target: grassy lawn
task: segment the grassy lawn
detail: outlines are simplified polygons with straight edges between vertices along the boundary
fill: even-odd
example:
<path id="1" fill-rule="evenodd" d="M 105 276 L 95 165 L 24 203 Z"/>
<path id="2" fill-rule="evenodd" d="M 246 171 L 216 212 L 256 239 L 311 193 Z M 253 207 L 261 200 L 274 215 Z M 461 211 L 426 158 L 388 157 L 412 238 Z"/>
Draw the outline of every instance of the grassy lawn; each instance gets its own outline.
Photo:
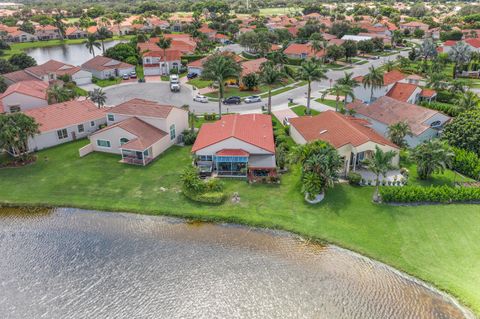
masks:
<path id="1" fill-rule="evenodd" d="M 336 107 L 336 100 L 324 99 L 319 98 L 314 100 L 317 102 L 331 107 L 334 108 Z M 342 104 L 342 103 L 340 100 L 339 104 L 339 108 Z"/>
<path id="2" fill-rule="evenodd" d="M 75 87 L 74 89 L 77 95 L 80 96 L 87 96 L 88 94 L 89 93 L 85 90 L 79 87 Z"/>
<path id="3" fill-rule="evenodd" d="M 94 78 L 94 82 L 93 83 L 101 87 L 106 87 L 118 84 L 122 82 L 122 79 L 120 78 L 114 78 L 113 80 L 107 79 L 102 79 Z"/>
<path id="4" fill-rule="evenodd" d="M 292 109 L 291 110 L 295 112 L 297 115 L 301 116 L 305 115 L 306 110 L 306 106 L 302 105 L 298 105 L 290 108 Z M 316 110 L 312 109 L 310 109 L 311 115 L 316 115 L 320 114 L 320 112 Z"/>
<path id="5" fill-rule="evenodd" d="M 199 89 L 203 88 L 208 87 L 212 84 L 212 81 L 208 80 L 203 80 L 198 77 L 193 79 L 192 79 L 187 82 L 189 84 L 198 88 Z"/>
<path id="6" fill-rule="evenodd" d="M 282 8 L 261 8 L 260 11 L 260 15 L 280 15 L 298 12 L 300 12 L 304 9 L 300 8 L 289 7 L 286 7 Z"/>
<path id="7" fill-rule="evenodd" d="M 224 97 L 236 96 L 245 97 L 253 95 L 259 95 L 263 97 L 268 97 L 268 86 L 264 85 L 259 85 L 256 91 L 250 91 L 242 90 L 237 87 L 226 87 L 224 93 Z M 288 91 L 294 88 L 285 86 L 293 83 L 293 79 L 288 79 L 284 84 L 277 85 L 272 88 L 272 96 Z M 204 95 L 213 98 L 217 98 L 217 92 L 211 92 Z"/>
<path id="8" fill-rule="evenodd" d="M 327 192 L 326 199 L 320 204 L 312 206 L 305 203 L 300 193 L 299 170 L 294 166 L 291 172 L 283 176 L 281 185 L 251 185 L 239 180 L 224 180 L 228 195 L 238 191 L 241 197 L 239 205 L 227 200 L 224 204 L 216 206 L 196 203 L 188 200 L 180 193 L 179 176 L 183 168 L 191 163 L 189 147 L 173 147 L 147 167 L 138 167 L 119 163 L 119 155 L 95 153 L 79 159 L 78 149 L 88 142 L 83 140 L 39 152 L 37 163 L 26 167 L 10 169 L 0 169 L 0 202 L 35 205 L 69 206 L 112 211 L 127 211 L 151 214 L 165 214 L 206 220 L 223 221 L 283 229 L 316 239 L 340 245 L 394 266 L 451 293 L 480 314 L 480 269 L 479 265 L 480 247 L 477 240 L 480 236 L 480 217 L 478 205 L 450 205 L 402 207 L 372 204 L 373 187 L 353 187 L 342 183 Z M 439 184 L 452 177 L 434 175 L 432 183 Z"/>

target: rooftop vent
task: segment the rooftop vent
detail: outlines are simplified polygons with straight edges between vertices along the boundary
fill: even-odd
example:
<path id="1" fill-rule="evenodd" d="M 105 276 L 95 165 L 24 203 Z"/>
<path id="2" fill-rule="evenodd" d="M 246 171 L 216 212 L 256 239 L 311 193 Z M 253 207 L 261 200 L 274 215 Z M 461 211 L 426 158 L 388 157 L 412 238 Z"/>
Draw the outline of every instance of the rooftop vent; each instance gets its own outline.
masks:
<path id="1" fill-rule="evenodd" d="M 329 131 L 327 130 L 322 130 L 321 132 L 320 130 L 320 135 L 325 133 Z"/>

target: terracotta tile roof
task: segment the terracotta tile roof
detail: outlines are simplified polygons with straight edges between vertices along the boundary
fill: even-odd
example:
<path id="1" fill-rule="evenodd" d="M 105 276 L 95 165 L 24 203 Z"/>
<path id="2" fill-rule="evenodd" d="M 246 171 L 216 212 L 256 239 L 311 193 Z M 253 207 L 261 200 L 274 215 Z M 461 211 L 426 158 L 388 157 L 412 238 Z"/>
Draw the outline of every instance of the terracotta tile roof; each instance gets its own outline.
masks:
<path id="1" fill-rule="evenodd" d="M 165 55 L 167 61 L 176 61 L 181 60 L 182 55 L 181 51 L 169 49 L 168 49 L 164 52 L 163 50 L 147 51 L 143 53 L 143 57 L 154 57 L 161 58 L 163 63 L 164 59 L 165 61 Z"/>
<path id="2" fill-rule="evenodd" d="M 291 35 L 296 36 L 298 34 L 299 30 L 297 27 L 291 27 L 287 28 L 287 29 Z"/>
<path id="3" fill-rule="evenodd" d="M 86 31 L 87 31 L 87 33 L 93 34 L 97 32 L 98 31 L 98 27 L 96 26 L 92 26 L 88 27 Z"/>
<path id="4" fill-rule="evenodd" d="M 315 116 L 303 116 L 290 119 L 290 124 L 309 142 L 316 140 L 321 140 L 329 143 L 336 148 L 349 144 L 356 147 L 364 144 L 368 142 L 372 142 L 383 145 L 388 145 L 397 148 L 397 146 L 382 136 L 366 125 L 371 123 L 367 121 L 360 121 L 352 117 L 343 115 L 337 112 L 329 110 L 321 113 Z"/>
<path id="5" fill-rule="evenodd" d="M 10 94 L 17 93 L 37 98 L 46 100 L 46 93 L 49 85 L 45 82 L 37 80 L 30 80 L 18 82 L 8 87 L 6 91 L 0 96 L 0 99 L 2 99 Z"/>
<path id="6" fill-rule="evenodd" d="M 198 60 L 193 61 L 187 64 L 188 67 L 191 67 L 202 68 L 204 63 L 206 62 L 209 57 L 209 55 Z M 240 63 L 244 61 L 244 59 L 240 56 L 227 51 L 221 53 L 226 56 L 230 56 L 236 61 L 234 62 Z M 256 60 L 251 60 L 254 61 Z"/>
<path id="7" fill-rule="evenodd" d="M 13 82 L 27 81 L 32 80 L 37 80 L 39 79 L 33 76 L 34 75 L 29 74 L 23 70 L 18 70 L 20 71 L 17 71 L 1 75 L 5 78 Z"/>
<path id="8" fill-rule="evenodd" d="M 275 146 L 273 136 L 272 120 L 270 115 L 262 114 L 233 114 L 231 115 L 224 115 L 221 120 L 211 123 L 206 123 L 202 125 L 196 140 L 192 148 L 192 152 L 194 152 L 232 137 L 258 147 L 275 154 Z"/>
<path id="9" fill-rule="evenodd" d="M 240 76 L 244 76 L 252 73 L 256 73 L 260 72 L 260 68 L 262 64 L 268 61 L 266 58 L 257 58 L 259 59 L 249 60 L 241 63 L 242 71 Z"/>
<path id="10" fill-rule="evenodd" d="M 35 27 L 36 31 L 57 31 L 58 29 L 57 27 L 50 25 L 43 26 L 39 25 Z"/>
<path id="11" fill-rule="evenodd" d="M 162 118 L 167 118 L 170 112 L 174 107 L 170 105 L 162 105 L 157 102 L 145 100 L 136 98 L 137 99 L 132 99 L 109 109 L 109 113 L 137 116 L 142 116 Z"/>
<path id="12" fill-rule="evenodd" d="M 397 70 L 393 70 L 384 74 L 384 86 L 386 86 L 394 83 L 404 79 L 406 78 L 406 75 Z M 363 76 L 358 76 L 354 78 L 357 82 L 362 82 L 363 78 Z"/>
<path id="13" fill-rule="evenodd" d="M 104 110 L 98 108 L 94 103 L 89 100 L 80 101 L 76 100 L 65 102 L 23 111 L 26 115 L 33 117 L 40 126 L 39 128 L 40 132 L 46 132 L 63 128 L 87 122 L 93 120 L 101 119 L 105 117 Z"/>
<path id="14" fill-rule="evenodd" d="M 203 26 L 197 30 L 198 32 L 203 33 L 216 33 L 217 31 L 208 27 L 208 26 L 204 24 L 205 25 L 201 25 Z"/>
<path id="15" fill-rule="evenodd" d="M 306 44 L 294 43 L 290 45 L 283 52 L 287 55 L 300 55 L 305 54 L 309 57 L 313 57 L 314 56 L 314 52 L 310 44 Z M 321 57 L 325 55 L 325 50 L 320 50 L 322 51 L 317 52 L 316 57 Z"/>
<path id="16" fill-rule="evenodd" d="M 405 120 L 409 125 L 413 134 L 418 136 L 430 127 L 424 123 L 426 120 L 440 113 L 440 112 L 429 109 L 416 105 L 396 100 L 386 96 L 379 98 L 369 105 L 367 105 L 357 100 L 347 105 L 347 109 L 354 109 L 357 113 L 366 117 L 388 125 L 394 124 Z"/>
<path id="17" fill-rule="evenodd" d="M 58 75 L 63 75 L 67 74 L 71 75 L 79 71 L 81 68 L 54 60 L 50 60 L 40 65 L 31 67 L 24 70 L 27 72 L 35 75 L 41 77 L 50 73 L 54 73 Z"/>
<path id="18" fill-rule="evenodd" d="M 223 34 L 217 33 L 215 36 L 216 39 L 228 39 L 229 37 Z"/>
<path id="19" fill-rule="evenodd" d="M 397 82 L 393 86 L 388 92 L 386 95 L 390 97 L 400 101 L 407 102 L 408 100 L 412 95 L 418 87 L 417 86 L 413 84 Z"/>
<path id="20" fill-rule="evenodd" d="M 224 149 L 222 150 L 217 152 L 216 155 L 221 156 L 248 156 L 250 155 L 248 152 L 241 149 Z"/>
<path id="21" fill-rule="evenodd" d="M 466 39 L 465 42 L 471 46 L 475 48 L 480 48 L 480 39 L 476 38 L 468 38 L 470 39 Z"/>
<path id="22" fill-rule="evenodd" d="M 106 70 L 119 69 L 134 68 L 134 66 L 130 64 L 113 59 L 106 57 L 98 55 L 84 63 L 81 67 L 84 69 L 101 71 Z"/>
<path id="23" fill-rule="evenodd" d="M 328 41 L 333 39 L 337 39 L 338 38 L 334 35 L 327 33 L 322 33 L 323 38 Z"/>
<path id="24" fill-rule="evenodd" d="M 346 41 L 342 39 L 333 38 L 333 39 L 328 40 L 328 45 L 335 45 L 339 46 L 343 44 Z"/>
<path id="25" fill-rule="evenodd" d="M 421 95 L 423 97 L 430 98 L 436 95 L 437 93 L 436 91 L 431 89 L 425 88 L 423 90 L 422 88 Z"/>
<path id="26" fill-rule="evenodd" d="M 453 46 L 455 45 L 457 41 L 453 40 L 448 40 L 444 42 L 443 45 L 444 46 Z"/>
<path id="27" fill-rule="evenodd" d="M 411 27 L 421 27 L 428 28 L 429 26 L 430 25 L 420 22 L 416 21 L 412 21 L 407 23 L 403 23 L 399 24 L 402 26 Z"/>

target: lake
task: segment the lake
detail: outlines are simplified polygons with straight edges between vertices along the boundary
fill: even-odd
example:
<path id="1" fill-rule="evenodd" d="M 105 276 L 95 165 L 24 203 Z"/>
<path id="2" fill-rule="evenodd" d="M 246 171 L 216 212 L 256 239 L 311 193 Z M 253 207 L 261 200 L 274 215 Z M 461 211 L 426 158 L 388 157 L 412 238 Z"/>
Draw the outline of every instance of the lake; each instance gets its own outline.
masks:
<path id="1" fill-rule="evenodd" d="M 77 66 L 82 64 L 92 58 L 93 56 L 86 47 L 85 44 L 65 44 L 65 45 L 46 47 L 36 48 L 25 50 L 26 53 L 37 61 L 37 64 L 41 64 L 51 59 L 52 59 Z M 125 41 L 116 40 L 112 41 L 105 42 L 105 49 L 112 47 L 117 44 Z M 102 55 L 102 49 L 95 49 L 95 55 Z"/>
<path id="2" fill-rule="evenodd" d="M 325 246 L 308 242 L 288 233 L 237 226 L 190 222 L 172 218 L 121 213 L 109 213 L 72 209 L 24 209 L 0 208 L 0 312 L 4 318 L 269 318 L 461 318 L 472 315 L 458 307 L 453 299 L 430 288 L 418 281 L 404 275 L 387 266 L 334 246 Z"/>

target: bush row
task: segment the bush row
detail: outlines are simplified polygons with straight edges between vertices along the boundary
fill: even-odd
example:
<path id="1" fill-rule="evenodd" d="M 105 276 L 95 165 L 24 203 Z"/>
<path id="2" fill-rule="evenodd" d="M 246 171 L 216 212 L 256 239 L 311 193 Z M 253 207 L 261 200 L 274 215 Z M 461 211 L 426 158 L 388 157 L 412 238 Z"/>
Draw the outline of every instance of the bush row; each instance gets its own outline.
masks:
<path id="1" fill-rule="evenodd" d="M 213 204 L 220 204 L 224 201 L 226 197 L 225 193 L 221 192 L 212 192 L 202 193 L 200 194 L 191 192 L 187 192 L 183 191 L 184 195 L 190 199 L 194 201 L 199 202 Z"/>
<path id="2" fill-rule="evenodd" d="M 446 103 L 433 101 L 429 103 L 425 101 L 421 103 L 421 105 L 427 108 L 439 111 L 444 113 L 450 116 L 455 117 L 459 114 L 459 112 L 458 108 L 454 105 Z"/>
<path id="3" fill-rule="evenodd" d="M 480 180 L 480 158 L 474 152 L 454 147 L 451 147 L 455 154 L 455 157 L 453 163 L 453 169 L 458 172 L 473 179 Z"/>
<path id="4" fill-rule="evenodd" d="M 480 188 L 470 187 L 452 187 L 443 185 L 445 186 L 433 186 L 429 187 L 415 186 L 393 187 L 380 187 L 380 194 L 383 202 L 390 203 L 441 203 L 464 202 L 473 202 L 480 201 Z"/>

